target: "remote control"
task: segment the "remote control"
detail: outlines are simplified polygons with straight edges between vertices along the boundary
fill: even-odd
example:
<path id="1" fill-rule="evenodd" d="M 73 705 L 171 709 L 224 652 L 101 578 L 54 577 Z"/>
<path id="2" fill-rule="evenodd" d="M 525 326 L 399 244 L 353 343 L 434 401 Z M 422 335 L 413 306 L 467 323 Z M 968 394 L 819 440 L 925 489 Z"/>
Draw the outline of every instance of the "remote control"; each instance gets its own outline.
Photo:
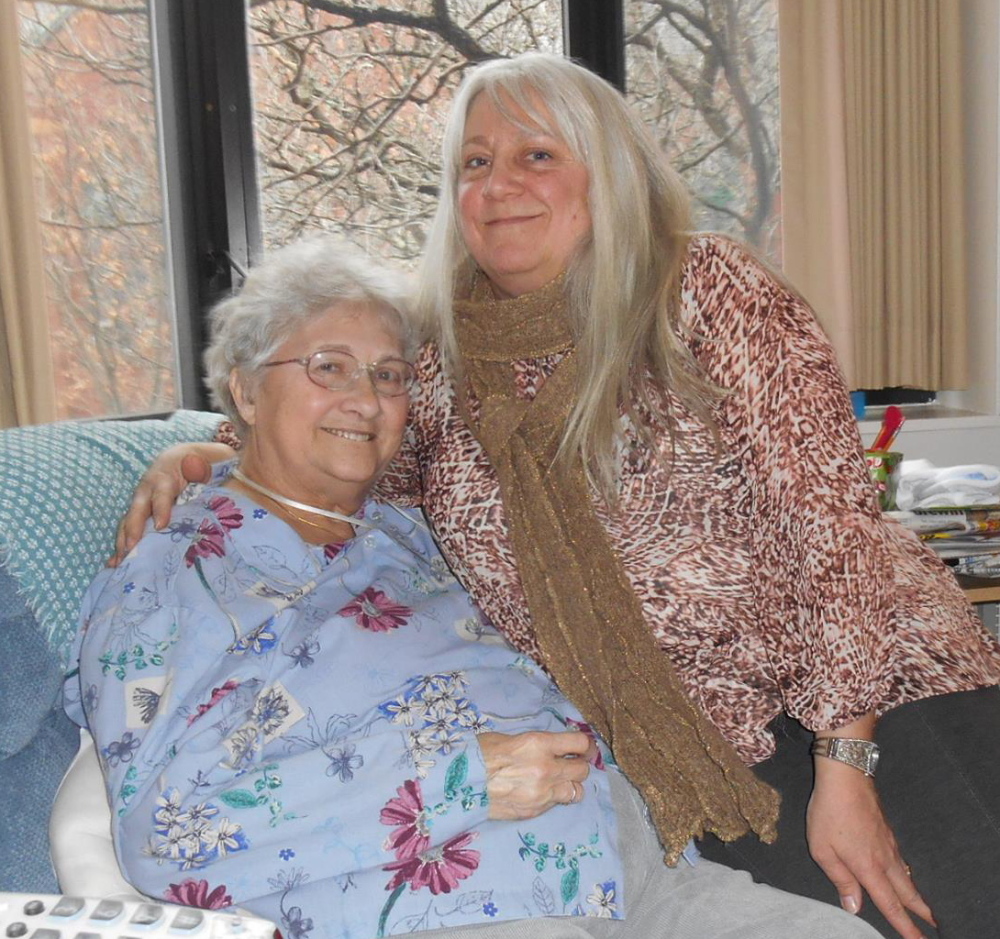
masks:
<path id="1" fill-rule="evenodd" d="M 0 939 L 135 939 L 160 939 L 186 937 L 203 939 L 274 939 L 275 927 L 271 922 L 251 915 L 215 910 L 206 910 L 150 900 L 117 897 L 89 898 L 65 895 L 26 894 L 0 892 Z"/>

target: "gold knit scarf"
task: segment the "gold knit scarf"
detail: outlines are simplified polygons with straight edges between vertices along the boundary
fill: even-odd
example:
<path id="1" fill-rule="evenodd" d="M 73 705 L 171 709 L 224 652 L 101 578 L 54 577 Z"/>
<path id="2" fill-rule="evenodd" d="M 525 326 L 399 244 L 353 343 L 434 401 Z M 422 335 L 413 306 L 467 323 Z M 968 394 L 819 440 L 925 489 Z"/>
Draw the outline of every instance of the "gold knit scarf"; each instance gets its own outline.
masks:
<path id="1" fill-rule="evenodd" d="M 710 831 L 727 841 L 753 830 L 766 841 L 774 840 L 779 797 L 747 768 L 713 724 L 688 700 L 666 654 L 659 649 L 621 563 L 595 511 L 581 460 L 553 462 L 577 388 L 578 373 L 560 280 L 538 293 L 508 301 L 492 300 L 482 282 L 472 289 L 472 299 L 455 302 L 457 338 L 466 382 L 480 405 L 479 421 L 472 421 L 465 394 L 459 392 L 463 411 L 497 474 L 514 553 L 544 664 L 563 692 L 610 745 L 619 765 L 645 798 L 666 850 L 666 861 L 673 866 L 690 838 Z M 561 353 L 568 352 L 531 402 L 517 397 L 511 362 Z"/>

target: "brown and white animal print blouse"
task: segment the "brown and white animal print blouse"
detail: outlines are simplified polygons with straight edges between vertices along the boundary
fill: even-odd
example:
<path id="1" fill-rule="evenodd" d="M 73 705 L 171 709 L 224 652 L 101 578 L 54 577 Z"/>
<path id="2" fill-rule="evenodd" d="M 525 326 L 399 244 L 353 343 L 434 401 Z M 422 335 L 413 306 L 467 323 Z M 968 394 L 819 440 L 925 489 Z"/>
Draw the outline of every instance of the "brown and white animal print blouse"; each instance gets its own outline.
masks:
<path id="1" fill-rule="evenodd" d="M 683 432 L 672 462 L 656 459 L 629 430 L 622 454 L 622 497 L 616 510 L 598 509 L 658 639 L 691 695 L 750 764 L 768 758 L 775 746 L 766 726 L 782 709 L 813 729 L 841 726 L 871 709 L 882 711 L 910 700 L 1000 682 L 1000 646 L 984 630 L 948 571 L 911 534 L 880 516 L 863 459 L 861 444 L 834 353 L 806 303 L 735 242 L 704 235 L 692 241 L 683 282 L 684 312 L 692 349 L 711 381 L 728 391 L 716 409 L 723 447 L 714 451 L 710 431 L 674 402 Z M 419 362 L 420 391 L 412 403 L 410 429 L 404 451 L 380 486 L 382 496 L 424 505 L 449 563 L 488 616 L 524 653 L 540 657 L 508 538 L 497 482 L 485 454 L 460 417 L 453 391 L 433 346 L 425 349 Z M 551 359 L 511 363 L 523 395 L 533 397 L 555 363 Z"/>

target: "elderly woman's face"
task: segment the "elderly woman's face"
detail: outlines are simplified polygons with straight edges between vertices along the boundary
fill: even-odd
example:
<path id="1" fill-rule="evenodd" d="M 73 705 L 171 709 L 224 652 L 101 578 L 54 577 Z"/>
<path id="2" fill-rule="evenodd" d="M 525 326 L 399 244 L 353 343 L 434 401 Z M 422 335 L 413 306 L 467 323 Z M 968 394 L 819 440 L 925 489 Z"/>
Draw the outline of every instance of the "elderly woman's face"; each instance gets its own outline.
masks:
<path id="1" fill-rule="evenodd" d="M 565 271 L 575 249 L 591 230 L 587 168 L 576 160 L 565 141 L 538 128 L 528 131 L 504 118 L 487 96 L 479 94 L 470 107 L 465 126 L 457 190 L 462 235 L 469 252 L 489 278 L 497 296 L 512 297 L 538 289 Z M 528 117 L 513 106 L 513 114 L 529 123 Z"/>
<path id="2" fill-rule="evenodd" d="M 279 492 L 312 504 L 355 511 L 371 486 L 399 450 L 407 418 L 409 394 L 389 398 L 376 393 L 369 373 L 363 372 L 346 388 L 334 391 L 313 382 L 302 365 L 291 363 L 263 369 L 254 386 L 244 386 L 235 378 L 234 395 L 241 414 L 252 429 L 243 459 L 247 471 Z M 319 350 L 346 350 L 362 364 L 404 357 L 400 339 L 366 303 L 342 303 L 306 321 L 276 351 L 270 361 L 307 357 Z"/>

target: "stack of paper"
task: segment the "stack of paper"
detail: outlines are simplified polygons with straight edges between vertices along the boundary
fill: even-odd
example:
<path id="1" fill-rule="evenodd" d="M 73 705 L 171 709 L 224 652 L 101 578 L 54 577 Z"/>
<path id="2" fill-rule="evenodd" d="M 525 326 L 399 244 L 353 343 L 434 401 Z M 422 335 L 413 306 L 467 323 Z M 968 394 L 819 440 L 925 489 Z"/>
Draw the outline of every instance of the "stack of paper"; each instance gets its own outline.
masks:
<path id="1" fill-rule="evenodd" d="M 975 576 L 1000 577 L 1000 504 L 986 506 L 967 506 L 929 507 L 887 513 L 916 534 L 959 573 Z"/>

